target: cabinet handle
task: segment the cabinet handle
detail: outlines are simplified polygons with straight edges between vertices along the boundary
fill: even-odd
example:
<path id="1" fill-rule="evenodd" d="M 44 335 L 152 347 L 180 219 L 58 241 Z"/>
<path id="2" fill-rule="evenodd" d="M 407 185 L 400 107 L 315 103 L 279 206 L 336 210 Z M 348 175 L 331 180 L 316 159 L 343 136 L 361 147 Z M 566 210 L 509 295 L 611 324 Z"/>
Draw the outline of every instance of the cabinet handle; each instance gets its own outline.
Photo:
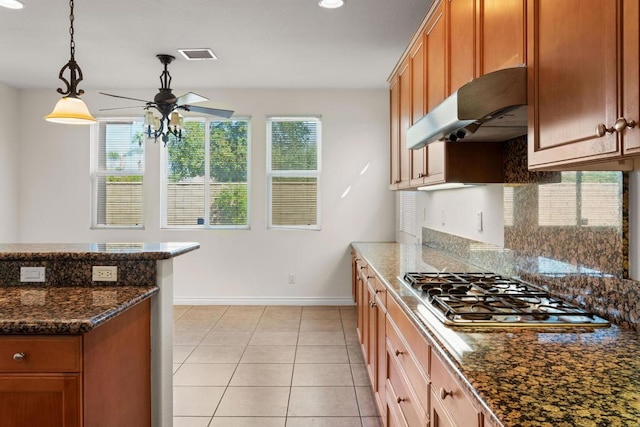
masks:
<path id="1" fill-rule="evenodd" d="M 372 308 L 376 307 L 376 303 L 372 301 L 369 301 L 369 305 L 371 309 Z"/>
<path id="2" fill-rule="evenodd" d="M 631 129 L 637 126 L 637 122 L 634 120 L 628 121 L 623 117 L 619 117 L 616 121 L 612 127 L 608 127 L 603 123 L 599 123 L 596 127 L 596 132 L 597 136 L 601 137 L 608 133 L 620 132 L 627 128 Z"/>
<path id="3" fill-rule="evenodd" d="M 375 277 L 374 275 L 370 275 L 372 276 L 367 276 L 367 279 L 371 279 Z"/>
<path id="4" fill-rule="evenodd" d="M 405 353 L 397 349 L 395 351 L 395 355 L 398 356 L 402 355 L 403 354 Z"/>
<path id="5" fill-rule="evenodd" d="M 21 361 L 25 359 L 26 358 L 26 354 L 22 352 L 18 352 L 13 355 L 13 360 L 16 361 Z"/>
<path id="6" fill-rule="evenodd" d="M 613 129 L 614 127 L 615 131 L 620 132 L 626 128 L 632 129 L 637 125 L 636 121 L 632 120 L 628 122 L 627 122 L 626 118 L 622 117 L 619 117 L 614 124 Z"/>
<path id="7" fill-rule="evenodd" d="M 384 291 L 380 289 L 376 289 L 375 292 L 377 294 L 381 292 L 382 292 Z"/>
<path id="8" fill-rule="evenodd" d="M 361 270 L 366 268 L 366 266 L 360 266 L 360 268 Z"/>
<path id="9" fill-rule="evenodd" d="M 599 137 L 603 137 L 606 133 L 610 133 L 610 134 L 616 131 L 617 130 L 613 127 L 608 127 L 603 123 L 598 123 L 596 127 L 596 135 Z"/>
<path id="10" fill-rule="evenodd" d="M 440 396 L 442 400 L 444 400 L 448 397 L 446 396 L 452 396 L 453 398 L 453 391 L 448 391 L 443 388 L 440 388 Z"/>
<path id="11" fill-rule="evenodd" d="M 398 397 L 397 399 L 397 403 L 399 404 L 408 400 L 409 399 L 405 398 Z"/>
<path id="12" fill-rule="evenodd" d="M 401 183 L 401 180 L 396 180 L 395 179 L 394 184 L 398 184 Z"/>

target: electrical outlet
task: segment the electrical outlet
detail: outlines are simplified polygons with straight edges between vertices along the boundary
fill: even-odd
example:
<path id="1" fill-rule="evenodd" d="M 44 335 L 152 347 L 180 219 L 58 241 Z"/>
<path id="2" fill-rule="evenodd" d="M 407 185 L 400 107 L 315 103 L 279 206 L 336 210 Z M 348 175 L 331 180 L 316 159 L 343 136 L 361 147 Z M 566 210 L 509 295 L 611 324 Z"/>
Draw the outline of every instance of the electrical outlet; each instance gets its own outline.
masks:
<path id="1" fill-rule="evenodd" d="M 288 283 L 291 284 L 296 284 L 296 277 L 295 273 L 289 273 L 288 276 Z"/>
<path id="2" fill-rule="evenodd" d="M 92 266 L 92 281 L 117 281 L 117 266 Z"/>
<path id="3" fill-rule="evenodd" d="M 443 209 L 441 209 L 441 225 L 444 226 L 445 224 L 445 210 Z"/>
<path id="4" fill-rule="evenodd" d="M 45 282 L 45 267 L 20 267 L 20 282 Z"/>
<path id="5" fill-rule="evenodd" d="M 477 218 L 477 231 L 481 232 L 482 230 L 483 232 L 483 213 L 482 211 L 478 211 L 476 214 Z"/>

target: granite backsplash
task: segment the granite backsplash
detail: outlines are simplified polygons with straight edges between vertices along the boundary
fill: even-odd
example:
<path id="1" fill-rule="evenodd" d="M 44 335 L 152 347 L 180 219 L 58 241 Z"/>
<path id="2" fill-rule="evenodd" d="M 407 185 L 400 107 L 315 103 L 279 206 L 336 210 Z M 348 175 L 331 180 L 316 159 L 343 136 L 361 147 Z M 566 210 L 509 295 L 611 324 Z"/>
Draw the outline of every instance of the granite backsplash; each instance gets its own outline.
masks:
<path id="1" fill-rule="evenodd" d="M 484 269 L 544 286 L 550 292 L 589 310 L 617 324 L 640 331 L 640 283 L 628 279 L 628 176 L 620 172 L 562 172 L 560 179 L 545 177 L 538 184 L 504 184 L 504 248 L 426 228 L 422 228 L 422 240 L 424 245 L 437 249 Z"/>

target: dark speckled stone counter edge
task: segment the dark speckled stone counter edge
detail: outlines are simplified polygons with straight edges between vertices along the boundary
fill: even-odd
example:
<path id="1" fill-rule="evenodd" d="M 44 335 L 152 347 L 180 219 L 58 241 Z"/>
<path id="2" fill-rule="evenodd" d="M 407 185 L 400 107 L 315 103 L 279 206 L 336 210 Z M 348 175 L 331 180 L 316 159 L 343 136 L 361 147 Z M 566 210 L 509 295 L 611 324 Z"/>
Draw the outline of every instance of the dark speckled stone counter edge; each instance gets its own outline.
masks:
<path id="1" fill-rule="evenodd" d="M 14 315 L 9 312 L 9 308 L 5 306 L 0 307 L 0 334 L 80 334 L 85 333 L 120 314 L 135 305 L 150 297 L 160 290 L 157 286 L 151 287 L 126 287 L 126 297 L 113 304 L 105 306 L 83 307 L 81 315 L 66 315 L 63 308 L 61 308 L 59 317 L 54 318 L 50 315 L 41 317 L 37 315 L 25 317 L 24 310 L 14 304 L 10 307 L 19 311 Z M 78 304 L 73 298 L 73 292 L 88 292 L 88 288 L 70 288 L 50 288 L 46 292 L 53 293 L 54 297 L 49 299 L 55 299 L 55 295 L 60 294 L 64 300 L 68 301 L 69 305 Z M 0 298 L 2 293 L 19 290 L 14 287 L 0 287 Z M 106 290 L 115 290 L 116 288 L 101 288 L 98 292 Z M 124 288 L 117 288 L 118 292 L 124 292 Z"/>
<path id="2" fill-rule="evenodd" d="M 67 260 L 160 260 L 169 259 L 200 248 L 199 242 L 169 242 L 167 243 L 98 243 L 76 244 L 41 244 L 37 243 L 0 244 L 0 260 L 42 260 L 46 259 Z"/>

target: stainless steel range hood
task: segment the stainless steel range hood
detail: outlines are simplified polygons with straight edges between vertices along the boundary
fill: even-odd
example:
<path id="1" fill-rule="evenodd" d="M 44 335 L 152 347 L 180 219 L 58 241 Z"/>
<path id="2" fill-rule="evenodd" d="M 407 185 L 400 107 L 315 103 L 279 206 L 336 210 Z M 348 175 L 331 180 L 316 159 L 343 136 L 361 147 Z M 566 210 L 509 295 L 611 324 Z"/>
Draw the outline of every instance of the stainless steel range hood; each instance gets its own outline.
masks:
<path id="1" fill-rule="evenodd" d="M 527 84 L 525 66 L 496 71 L 475 79 L 461 87 L 453 94 L 407 130 L 407 149 L 419 149 L 428 144 L 439 140 L 453 142 L 457 140 L 472 141 L 503 141 L 527 134 Z"/>

